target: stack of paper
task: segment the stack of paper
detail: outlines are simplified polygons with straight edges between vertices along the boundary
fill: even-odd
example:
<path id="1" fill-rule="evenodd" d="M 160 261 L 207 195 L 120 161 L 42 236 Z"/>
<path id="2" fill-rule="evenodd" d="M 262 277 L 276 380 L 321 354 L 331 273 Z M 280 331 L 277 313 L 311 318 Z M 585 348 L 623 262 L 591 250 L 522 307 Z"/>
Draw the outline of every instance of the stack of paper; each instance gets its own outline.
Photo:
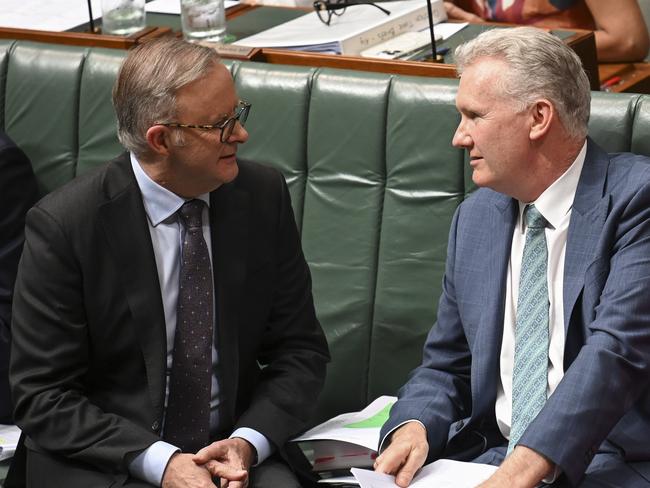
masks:
<path id="1" fill-rule="evenodd" d="M 380 428 L 388 418 L 390 409 L 397 397 L 383 396 L 377 399 L 360 412 L 342 414 L 319 425 L 293 440 L 298 443 L 306 458 L 312 465 L 314 471 L 333 471 L 355 467 L 369 467 L 373 465 L 379 441 Z"/>
<path id="2" fill-rule="evenodd" d="M 387 41 L 383 42 L 361 52 L 361 57 L 374 57 L 386 59 L 403 59 L 423 48 L 430 47 L 431 43 L 430 31 L 427 27 L 421 31 L 413 32 L 408 32 Z M 446 40 L 466 26 L 468 23 L 448 23 L 444 22 L 436 25 L 435 30 L 435 38 L 436 42 L 442 41 Z"/>
<path id="3" fill-rule="evenodd" d="M 421 30 L 428 26 L 427 4 L 425 0 L 403 0 L 381 4 L 391 13 L 386 14 L 372 5 L 356 5 L 348 7 L 342 15 L 332 17 L 329 27 L 322 22 L 315 11 L 249 37 L 239 40 L 235 44 L 251 47 L 281 48 L 338 54 L 357 55 L 367 48 L 406 32 Z M 433 23 L 444 22 L 447 18 L 442 0 L 432 0 Z"/>
<path id="4" fill-rule="evenodd" d="M 21 432 L 17 426 L 13 425 L 4 425 L 0 424 L 0 461 L 10 458 L 14 455 Z"/>
<path id="5" fill-rule="evenodd" d="M 64 31 L 76 27 L 89 21 L 88 2 L 76 0 L 1 0 L 0 5 L 0 26 L 5 27 L 57 31 Z M 91 0 L 93 19 L 101 17 L 101 0 Z"/>

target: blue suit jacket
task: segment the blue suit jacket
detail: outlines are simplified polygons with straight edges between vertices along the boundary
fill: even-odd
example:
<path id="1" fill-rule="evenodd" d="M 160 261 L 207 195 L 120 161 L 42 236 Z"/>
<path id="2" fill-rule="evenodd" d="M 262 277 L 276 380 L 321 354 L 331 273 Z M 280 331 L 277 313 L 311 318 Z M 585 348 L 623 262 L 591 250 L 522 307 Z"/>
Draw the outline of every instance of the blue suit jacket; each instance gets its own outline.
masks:
<path id="1" fill-rule="evenodd" d="M 650 460 L 650 170 L 649 159 L 629 154 L 608 155 L 589 139 L 586 159 L 574 200 L 567 241 L 564 276 L 565 377 L 519 442 L 541 453 L 560 466 L 573 484 L 578 482 L 604 439 L 622 448 L 628 461 Z M 506 276 L 517 209 L 516 200 L 488 189 L 480 189 L 459 207 L 451 225 L 446 269 L 436 325 L 430 331 L 424 349 L 422 365 L 412 372 L 382 432 L 381 438 L 405 420 L 418 419 L 426 426 L 430 451 L 428 460 L 474 450 L 468 461 L 490 446 L 490 432 L 495 432 L 494 411 L 499 374 L 499 360 L 503 327 Z"/>

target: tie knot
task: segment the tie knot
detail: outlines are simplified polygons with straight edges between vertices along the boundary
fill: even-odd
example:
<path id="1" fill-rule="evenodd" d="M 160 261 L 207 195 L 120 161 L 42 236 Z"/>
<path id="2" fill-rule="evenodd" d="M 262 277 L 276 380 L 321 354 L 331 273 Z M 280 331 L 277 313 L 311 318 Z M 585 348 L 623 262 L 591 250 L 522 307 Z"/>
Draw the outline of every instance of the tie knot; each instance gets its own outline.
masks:
<path id="1" fill-rule="evenodd" d="M 531 204 L 526 206 L 525 210 L 525 214 L 526 224 L 528 228 L 545 228 L 547 223 L 546 219 L 542 215 L 535 207 L 535 206 Z"/>
<path id="2" fill-rule="evenodd" d="M 179 215 L 183 223 L 187 230 L 202 228 L 202 213 L 205 202 L 198 199 L 194 199 L 184 203 L 178 212 Z"/>

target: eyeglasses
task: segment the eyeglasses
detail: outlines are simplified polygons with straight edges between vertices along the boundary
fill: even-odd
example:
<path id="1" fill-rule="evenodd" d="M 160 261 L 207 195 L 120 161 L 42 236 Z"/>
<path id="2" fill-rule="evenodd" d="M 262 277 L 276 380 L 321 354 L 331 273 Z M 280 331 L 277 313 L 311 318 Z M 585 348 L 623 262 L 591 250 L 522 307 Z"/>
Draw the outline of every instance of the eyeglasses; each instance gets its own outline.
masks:
<path id="1" fill-rule="evenodd" d="M 195 124 L 169 123 L 161 123 L 155 124 L 169 127 L 198 129 L 208 131 L 217 129 L 221 131 L 220 140 L 221 143 L 226 143 L 232 134 L 237 120 L 243 126 L 244 126 L 252 105 L 244 101 L 240 101 L 236 109 L 234 115 L 217 124 Z"/>
<path id="2" fill-rule="evenodd" d="M 324 24 L 329 26 L 333 15 L 339 16 L 342 15 L 347 7 L 357 5 L 370 5 L 376 7 L 387 15 L 390 15 L 390 11 L 372 2 L 362 0 L 358 1 L 336 0 L 316 0 L 313 4 L 315 10 L 319 18 Z"/>

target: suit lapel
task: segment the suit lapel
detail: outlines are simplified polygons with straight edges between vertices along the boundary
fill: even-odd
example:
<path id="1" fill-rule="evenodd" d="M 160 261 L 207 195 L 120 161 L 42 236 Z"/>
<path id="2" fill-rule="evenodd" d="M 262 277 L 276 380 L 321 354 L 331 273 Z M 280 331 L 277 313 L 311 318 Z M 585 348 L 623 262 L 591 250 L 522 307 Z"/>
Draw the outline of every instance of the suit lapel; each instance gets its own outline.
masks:
<path id="1" fill-rule="evenodd" d="M 239 336 L 238 332 L 239 312 L 242 306 L 246 270 L 246 257 L 248 230 L 248 209 L 249 199 L 248 194 L 241 190 L 234 183 L 222 186 L 211 194 L 210 214 L 211 226 L 212 252 L 217 316 L 216 336 L 215 340 L 219 354 L 219 381 L 222 401 L 221 406 L 222 424 L 223 428 L 228 428 L 234 424 L 239 372 Z"/>
<path id="2" fill-rule="evenodd" d="M 492 208 L 487 222 L 480 225 L 487 225 L 487 255 L 481 258 L 487 260 L 487 275 L 478 286 L 485 287 L 486 298 L 485 307 L 475 341 L 472 369 L 473 417 L 477 418 L 485 416 L 495 403 L 499 372 L 499 362 L 503 330 L 506 281 L 513 232 L 517 217 L 517 204 L 515 200 L 504 195 L 497 195 L 497 200 Z"/>
<path id="3" fill-rule="evenodd" d="M 144 357 L 152 405 L 161 419 L 164 402 L 165 386 L 166 348 L 165 320 L 154 253 L 141 194 L 132 171 L 128 154 L 110 163 L 107 169 L 104 185 L 108 200 L 100 209 L 100 223 L 104 228 L 111 251 L 120 270 L 122 278 L 121 283 L 130 308 Z"/>
<path id="4" fill-rule="evenodd" d="M 570 318 L 584 284 L 585 273 L 592 260 L 609 208 L 610 196 L 603 196 L 609 163 L 609 156 L 588 138 L 588 147 L 584 166 L 580 176 L 572 209 L 567 239 L 565 259 L 563 299 L 564 303 L 564 317 L 565 337 L 568 337 L 568 329 Z"/>

